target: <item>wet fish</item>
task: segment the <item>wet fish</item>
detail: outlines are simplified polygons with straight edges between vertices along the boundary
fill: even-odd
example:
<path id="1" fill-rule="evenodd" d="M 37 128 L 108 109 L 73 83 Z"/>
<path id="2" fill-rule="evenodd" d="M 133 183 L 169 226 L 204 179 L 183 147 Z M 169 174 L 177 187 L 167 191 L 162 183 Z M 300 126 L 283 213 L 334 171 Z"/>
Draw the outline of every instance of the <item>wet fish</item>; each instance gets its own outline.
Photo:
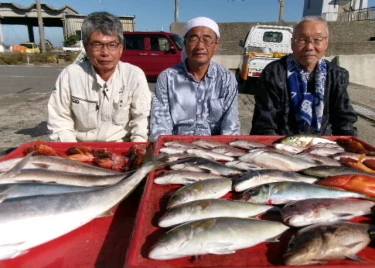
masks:
<path id="1" fill-rule="evenodd" d="M 359 260 L 356 254 L 367 246 L 371 241 L 368 233 L 369 225 L 365 224 L 346 222 L 335 222 L 337 223 L 321 224 L 308 226 L 300 230 L 290 239 L 287 251 L 283 257 L 286 265 L 301 265 L 324 264 L 329 260 L 339 260 L 349 258 Z"/>
<path id="2" fill-rule="evenodd" d="M 360 170 L 356 170 L 356 169 L 344 166 L 328 166 L 322 165 L 324 166 L 320 166 L 312 167 L 298 171 L 299 173 L 308 175 L 313 176 L 319 178 L 324 178 L 328 176 L 332 176 L 350 174 L 358 174 L 373 175 L 374 177 L 374 174 L 368 173 Z"/>
<path id="3" fill-rule="evenodd" d="M 150 171 L 165 166 L 165 161 L 154 160 L 145 164 L 132 175 L 126 179 L 114 185 L 99 189 L 81 192 L 38 196 L 33 196 L 22 198 L 9 199 L 0 204 L 0 259 L 14 258 L 25 253 L 31 248 L 61 236 L 81 226 L 110 209 L 129 195 Z"/>
<path id="4" fill-rule="evenodd" d="M 253 163 L 245 162 L 237 160 L 233 160 L 235 161 L 230 161 L 225 163 L 225 165 L 229 167 L 233 167 L 240 170 L 246 171 L 251 170 L 256 170 L 263 169 L 265 168 L 260 165 L 258 165 Z"/>
<path id="5" fill-rule="evenodd" d="M 168 201 L 167 208 L 169 208 L 185 203 L 192 201 L 198 200 L 207 199 L 219 198 L 225 195 L 232 190 L 232 180 L 228 178 L 223 178 L 217 179 L 213 179 L 205 180 L 198 181 L 182 187 L 175 191 L 169 199 Z"/>
<path id="6" fill-rule="evenodd" d="M 192 155 L 209 159 L 216 161 L 233 161 L 234 159 L 234 157 L 225 155 L 223 154 L 214 152 L 210 150 L 204 149 L 187 149 L 187 153 L 188 153 Z"/>
<path id="7" fill-rule="evenodd" d="M 315 198 L 358 198 L 371 199 L 370 197 L 359 193 L 336 189 L 331 188 L 323 186 L 301 182 L 289 182 L 277 182 L 264 184 L 250 189 L 244 192 L 242 198 L 247 201 L 255 203 L 266 204 L 285 204 L 292 201 Z"/>
<path id="8" fill-rule="evenodd" d="M 163 260 L 173 259 L 188 256 L 195 256 L 207 254 L 232 254 L 239 249 L 251 247 L 263 242 L 277 241 L 277 237 L 289 228 L 280 222 L 262 220 L 234 218 L 222 217 L 195 221 L 180 225 L 170 230 L 161 236 L 149 252 L 148 257 L 152 259 Z"/>
<path id="9" fill-rule="evenodd" d="M 220 146 L 213 148 L 212 147 L 212 152 L 218 153 L 221 154 L 228 156 L 237 157 L 246 154 L 246 153 L 244 150 L 233 147 L 229 145 L 225 146 Z"/>
<path id="10" fill-rule="evenodd" d="M 333 187 L 343 189 L 350 191 L 361 193 L 375 198 L 375 176 L 369 176 L 361 174 L 346 174 L 348 175 L 343 175 L 331 176 L 324 178 L 318 181 L 317 184 L 324 186 Z"/>
<path id="11" fill-rule="evenodd" d="M 264 184 L 273 182 L 288 181 L 297 181 L 309 183 L 314 183 L 317 179 L 317 178 L 309 176 L 299 174 L 295 172 L 288 171 L 284 171 L 272 169 L 263 169 L 261 170 L 250 170 L 244 173 L 239 177 L 233 179 L 233 189 L 237 192 L 241 192 L 254 187 Z"/>
<path id="12" fill-rule="evenodd" d="M 223 217 L 247 218 L 256 216 L 275 208 L 272 206 L 260 204 L 254 204 L 244 201 L 220 199 L 205 199 L 203 200 L 197 200 L 182 204 L 169 209 L 163 213 L 158 222 L 159 227 L 169 227 L 181 224 L 189 221 L 193 221 L 210 218 Z"/>
<path id="13" fill-rule="evenodd" d="M 174 140 L 172 141 L 168 141 L 164 143 L 164 146 L 171 147 L 179 147 L 188 149 L 189 148 L 196 148 L 200 146 L 195 145 L 190 142 L 188 142 L 180 140 Z"/>
<path id="14" fill-rule="evenodd" d="M 358 199 L 345 199 L 325 198 L 317 199 L 306 199 L 287 203 L 280 211 L 283 221 L 290 226 L 299 227 L 313 224 L 333 222 L 341 220 L 349 220 L 362 215 L 371 214 L 371 209 L 375 204 L 373 201 Z"/>
<path id="15" fill-rule="evenodd" d="M 285 171 L 296 171 L 314 166 L 318 166 L 318 163 L 314 163 L 304 159 L 299 158 L 297 155 L 292 155 L 287 153 L 283 153 L 271 151 L 256 150 L 239 157 L 238 160 L 253 163 L 264 166 L 271 169 L 277 169 Z"/>
<path id="16" fill-rule="evenodd" d="M 37 183 L 11 183 L 9 184 L 0 184 L 0 200 L 15 198 L 30 196 L 41 195 L 59 194 L 64 193 L 85 191 L 92 190 L 96 187 L 86 187 L 66 185 L 59 184 Z"/>
<path id="17" fill-rule="evenodd" d="M 120 174 L 119 172 L 112 170 L 79 162 L 61 157 L 41 155 L 37 155 L 33 156 L 29 155 L 26 157 L 13 158 L 0 163 L 0 170 L 4 171 L 9 171 L 13 168 L 15 168 L 19 163 L 20 167 L 18 168 L 31 169 L 46 169 L 60 171 L 80 173 L 96 175 L 105 175 Z"/>
<path id="18" fill-rule="evenodd" d="M 295 134 L 297 135 L 293 135 L 282 138 L 276 141 L 276 143 L 280 143 L 297 146 L 307 147 L 312 146 L 319 143 L 337 143 L 335 142 L 317 135 L 309 134 Z"/>
<path id="19" fill-rule="evenodd" d="M 212 139 L 197 139 L 197 140 L 190 142 L 194 145 L 196 145 L 203 148 L 207 149 L 211 149 L 217 147 L 223 146 L 227 146 L 228 145 L 227 143 Z"/>
<path id="20" fill-rule="evenodd" d="M 304 159 L 313 163 L 317 163 L 319 167 L 320 166 L 341 166 L 341 164 L 339 161 L 326 156 L 312 154 L 306 153 L 303 152 L 303 153 L 298 154 L 298 157 L 302 159 Z"/>
<path id="21" fill-rule="evenodd" d="M 229 145 L 240 148 L 245 149 L 263 148 L 268 147 L 269 145 L 265 143 L 257 141 L 251 140 L 237 139 L 239 140 L 237 140 L 230 142 L 229 141 Z"/>
<path id="22" fill-rule="evenodd" d="M 181 170 L 196 171 L 201 172 L 203 171 L 208 172 L 219 175 L 226 176 L 240 175 L 243 172 L 235 168 L 226 166 L 226 165 L 220 163 L 212 160 L 200 157 L 190 157 L 188 158 L 184 158 L 176 161 L 172 163 L 170 163 L 170 168 L 174 170 Z"/>
<path id="23" fill-rule="evenodd" d="M 159 184 L 165 185 L 168 184 L 191 184 L 191 183 L 203 180 L 207 180 L 216 178 L 225 178 L 221 176 L 220 175 L 206 172 L 202 172 L 178 170 L 172 170 L 164 173 L 155 177 L 154 182 L 154 183 Z"/>
<path id="24" fill-rule="evenodd" d="M 159 149 L 161 150 L 158 150 L 162 153 L 171 154 L 179 154 L 186 153 L 186 152 L 188 148 L 180 147 L 169 146 L 167 147 L 163 147 Z"/>
<path id="25" fill-rule="evenodd" d="M 286 151 L 286 152 L 295 153 L 295 154 L 303 152 L 306 148 L 300 146 L 292 145 L 281 143 L 275 143 L 274 145 L 273 143 L 273 147 L 279 150 Z"/>
<path id="26" fill-rule="evenodd" d="M 312 146 L 304 150 L 304 153 L 319 155 L 324 156 L 329 156 L 342 152 L 344 152 L 344 149 L 338 145 L 336 144 L 330 144 L 335 146 L 329 146 L 329 144 L 317 144 L 317 145 Z"/>

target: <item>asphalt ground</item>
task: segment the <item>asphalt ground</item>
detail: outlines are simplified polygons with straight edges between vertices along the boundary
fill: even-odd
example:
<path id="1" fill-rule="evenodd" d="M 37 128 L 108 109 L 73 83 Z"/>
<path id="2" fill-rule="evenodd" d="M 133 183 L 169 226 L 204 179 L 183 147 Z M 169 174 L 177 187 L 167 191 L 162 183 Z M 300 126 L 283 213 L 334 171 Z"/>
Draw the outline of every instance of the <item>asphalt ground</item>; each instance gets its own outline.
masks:
<path id="1" fill-rule="evenodd" d="M 47 126 L 47 105 L 50 93 L 13 93 L 9 94 L 0 94 L 0 155 L 4 155 L 13 149 L 25 143 L 38 140 L 49 141 Z M 355 84 L 350 84 L 348 91 L 354 107 L 360 117 L 357 123 L 358 133 L 359 138 L 371 144 L 375 145 L 375 88 L 367 87 Z M 246 92 L 240 92 L 239 97 L 239 110 L 241 125 L 241 135 L 248 135 L 251 128 L 251 123 L 254 106 L 254 96 Z M 150 87 L 154 86 L 153 82 Z"/>

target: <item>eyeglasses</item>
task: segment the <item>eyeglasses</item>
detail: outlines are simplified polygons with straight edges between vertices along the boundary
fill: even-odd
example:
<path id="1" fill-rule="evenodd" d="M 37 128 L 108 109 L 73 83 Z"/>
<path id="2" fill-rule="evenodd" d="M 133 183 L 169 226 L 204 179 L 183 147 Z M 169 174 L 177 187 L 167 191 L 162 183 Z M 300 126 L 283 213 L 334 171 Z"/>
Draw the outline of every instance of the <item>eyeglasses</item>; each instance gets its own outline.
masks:
<path id="1" fill-rule="evenodd" d="M 97 52 L 101 51 L 104 47 L 107 49 L 111 52 L 115 52 L 118 48 L 120 44 L 121 43 L 115 42 L 106 43 L 94 42 L 89 44 L 93 52 Z"/>
<path id="2" fill-rule="evenodd" d="M 211 36 L 207 35 L 205 35 L 201 37 L 195 36 L 197 35 L 193 35 L 185 38 L 186 42 L 190 45 L 195 45 L 200 42 L 202 42 L 205 46 L 209 47 L 215 44 L 216 42 L 215 38 Z"/>
<path id="3" fill-rule="evenodd" d="M 314 46 L 320 46 L 323 41 L 327 39 L 327 37 L 323 37 L 319 38 L 293 38 L 294 43 L 297 45 L 302 47 L 305 46 L 310 43 Z"/>

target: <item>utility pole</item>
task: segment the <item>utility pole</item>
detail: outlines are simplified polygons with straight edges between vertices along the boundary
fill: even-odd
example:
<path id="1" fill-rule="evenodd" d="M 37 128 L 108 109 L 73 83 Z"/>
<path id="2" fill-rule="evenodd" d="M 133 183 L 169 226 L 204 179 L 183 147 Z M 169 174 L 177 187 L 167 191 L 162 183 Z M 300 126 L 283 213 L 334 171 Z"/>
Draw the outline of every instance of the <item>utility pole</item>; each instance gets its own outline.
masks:
<path id="1" fill-rule="evenodd" d="M 179 8 L 179 0 L 175 0 L 175 4 L 174 15 L 174 21 L 176 24 L 179 20 L 179 16 L 178 12 Z"/>
<path id="2" fill-rule="evenodd" d="M 38 21 L 39 33 L 41 49 L 41 52 L 44 53 L 46 52 L 45 38 L 44 33 L 43 19 L 42 18 L 41 7 L 40 0 L 36 0 L 37 11 Z"/>
<path id="3" fill-rule="evenodd" d="M 284 21 L 284 0 L 278 0 L 280 5 L 279 12 L 279 23 Z"/>

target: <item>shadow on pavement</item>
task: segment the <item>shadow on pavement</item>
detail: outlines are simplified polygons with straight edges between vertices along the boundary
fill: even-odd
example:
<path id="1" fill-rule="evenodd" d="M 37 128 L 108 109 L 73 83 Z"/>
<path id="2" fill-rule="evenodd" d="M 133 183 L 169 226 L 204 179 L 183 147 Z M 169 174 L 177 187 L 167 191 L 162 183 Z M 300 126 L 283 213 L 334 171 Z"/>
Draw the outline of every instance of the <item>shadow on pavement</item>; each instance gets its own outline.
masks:
<path id="1" fill-rule="evenodd" d="M 46 121 L 43 121 L 38 124 L 38 125 L 33 128 L 23 129 L 21 129 L 15 132 L 17 134 L 19 134 L 28 135 L 32 137 L 37 137 L 41 136 L 46 135 L 48 134 L 47 123 Z"/>

